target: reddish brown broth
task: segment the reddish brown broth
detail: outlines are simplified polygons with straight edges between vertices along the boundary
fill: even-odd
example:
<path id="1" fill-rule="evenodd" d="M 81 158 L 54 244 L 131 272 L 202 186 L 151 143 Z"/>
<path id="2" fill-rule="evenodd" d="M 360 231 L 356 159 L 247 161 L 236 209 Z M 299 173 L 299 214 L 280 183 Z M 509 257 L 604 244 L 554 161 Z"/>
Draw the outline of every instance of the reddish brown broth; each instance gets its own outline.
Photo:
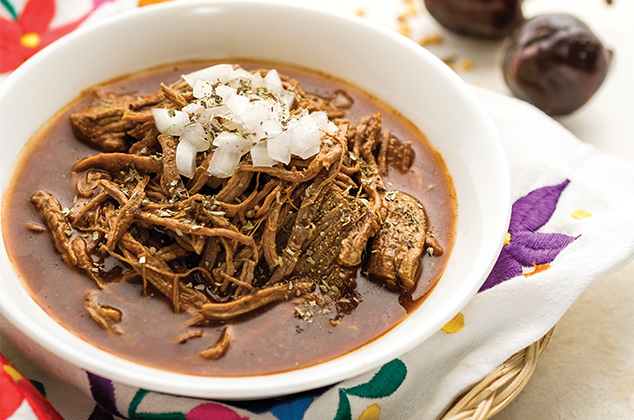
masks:
<path id="1" fill-rule="evenodd" d="M 233 326 L 231 348 L 220 360 L 204 360 L 196 355 L 201 349 L 214 344 L 224 327 L 205 328 L 206 336 L 178 344 L 173 341 L 183 330 L 183 325 L 190 319 L 188 314 L 174 314 L 168 301 L 158 293 L 143 298 L 141 284 L 121 283 L 108 285 L 100 295 L 100 302 L 123 310 L 122 335 L 116 335 L 99 327 L 87 314 L 83 304 L 85 293 L 95 289 L 93 281 L 65 265 L 46 232 L 37 233 L 25 227 L 29 222 L 40 223 L 40 217 L 28 200 L 40 188 L 57 197 L 64 207 L 71 207 L 74 196 L 70 170 L 77 160 L 98 152 L 74 138 L 68 119 L 74 109 L 85 107 L 90 95 L 84 95 L 64 109 L 29 142 L 22 155 L 4 198 L 2 224 L 7 249 L 13 265 L 33 297 L 44 310 L 70 331 L 102 349 L 140 363 L 172 371 L 198 375 L 231 376 L 274 373 L 312 365 L 348 352 L 377 338 L 393 327 L 422 302 L 443 271 L 453 243 L 456 214 L 456 201 L 452 183 L 442 160 L 418 129 L 392 109 L 371 96 L 328 76 L 294 68 L 239 61 L 247 69 L 273 67 L 297 79 L 306 92 L 327 96 L 339 89 L 346 90 L 355 101 L 347 116 L 354 122 L 361 116 L 381 112 L 384 124 L 401 140 L 413 140 L 416 159 L 410 173 L 404 176 L 394 169 L 386 179 L 395 188 L 417 197 L 425 207 L 436 238 L 445 251 L 444 256 L 423 258 L 422 273 L 415 292 L 402 297 L 360 276 L 357 289 L 363 301 L 353 313 L 344 317 L 340 325 L 331 326 L 328 315 L 317 313 L 312 323 L 295 317 L 295 305 L 292 301 L 276 304 L 239 319 Z M 151 70 L 112 81 L 98 88 L 121 93 L 136 91 L 146 94 L 156 91 L 160 81 L 172 82 L 182 74 L 210 64 L 190 63 Z"/>

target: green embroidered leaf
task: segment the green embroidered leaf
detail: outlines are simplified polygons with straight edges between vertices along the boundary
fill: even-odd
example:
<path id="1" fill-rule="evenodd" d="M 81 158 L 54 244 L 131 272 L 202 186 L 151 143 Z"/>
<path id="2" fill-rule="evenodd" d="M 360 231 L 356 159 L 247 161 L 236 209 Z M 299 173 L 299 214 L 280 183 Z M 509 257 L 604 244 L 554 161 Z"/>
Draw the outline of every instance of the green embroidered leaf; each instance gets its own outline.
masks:
<path id="1" fill-rule="evenodd" d="M 174 412 L 176 413 L 162 413 L 158 414 L 148 413 L 143 413 L 135 414 L 135 416 L 130 418 L 130 420 L 187 420 L 184 414 Z"/>
<path id="2" fill-rule="evenodd" d="M 163 413 L 159 414 L 147 413 L 137 413 L 136 411 L 138 407 L 147 394 L 150 392 L 145 390 L 139 389 L 131 401 L 128 411 L 129 420 L 186 420 L 185 414 L 179 413 Z"/>
<path id="3" fill-rule="evenodd" d="M 13 19 L 14 20 L 18 20 L 18 16 L 19 17 L 14 6 L 12 5 L 10 1 L 6 0 L 1 0 L 1 4 L 5 7 Z"/>
<path id="4" fill-rule="evenodd" d="M 369 382 L 347 389 L 342 390 L 349 395 L 353 395 L 364 398 L 382 398 L 390 395 L 398 389 L 405 379 L 407 372 L 406 365 L 400 359 L 396 359 L 386 364 L 385 364 Z"/>
<path id="5" fill-rule="evenodd" d="M 352 420 L 352 417 L 350 403 L 346 394 L 346 389 L 339 389 L 339 404 L 337 412 L 335 418 L 332 420 Z"/>

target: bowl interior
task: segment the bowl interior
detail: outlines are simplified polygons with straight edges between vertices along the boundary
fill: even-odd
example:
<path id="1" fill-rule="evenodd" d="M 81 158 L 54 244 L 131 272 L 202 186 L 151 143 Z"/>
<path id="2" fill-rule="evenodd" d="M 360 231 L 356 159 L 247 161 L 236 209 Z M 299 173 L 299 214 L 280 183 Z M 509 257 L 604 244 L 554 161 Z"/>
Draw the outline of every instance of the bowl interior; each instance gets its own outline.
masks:
<path id="1" fill-rule="evenodd" d="M 12 268 L 2 240 L 0 244 L 0 309 L 3 315 L 23 333 L 58 356 L 84 369 L 126 384 L 179 395 L 228 399 L 263 398 L 301 391 L 333 383 L 357 375 L 399 356 L 436 332 L 458 312 L 478 290 L 496 259 L 506 232 L 510 210 L 510 187 L 505 158 L 496 131 L 466 85 L 439 60 L 419 46 L 400 35 L 357 18 L 340 16 L 319 9 L 282 3 L 233 0 L 177 3 L 153 6 L 93 24 L 66 37 L 41 52 L 15 71 L 0 87 L 0 122 L 3 152 L 0 156 L 0 183 L 4 189 L 23 145 L 49 118 L 86 88 L 117 76 L 168 63 L 201 58 L 248 58 L 299 66 L 324 72 L 351 83 L 389 103 L 423 131 L 443 157 L 453 179 L 458 201 L 458 220 L 455 246 L 444 275 L 431 295 L 422 306 L 382 338 L 339 358 L 314 367 L 279 374 L 246 378 L 211 378 L 186 376 L 138 365 L 99 350 L 68 332 L 45 314 L 24 289 Z"/>

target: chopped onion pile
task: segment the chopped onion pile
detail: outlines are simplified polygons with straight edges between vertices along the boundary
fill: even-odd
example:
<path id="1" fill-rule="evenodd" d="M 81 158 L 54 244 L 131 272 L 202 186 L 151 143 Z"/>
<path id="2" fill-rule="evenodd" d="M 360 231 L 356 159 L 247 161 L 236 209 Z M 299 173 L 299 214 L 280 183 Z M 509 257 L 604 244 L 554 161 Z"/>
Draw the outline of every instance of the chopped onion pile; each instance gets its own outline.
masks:
<path id="1" fill-rule="evenodd" d="M 290 110 L 294 100 L 294 93 L 284 88 L 277 70 L 271 70 L 264 76 L 224 63 L 181 76 L 192 87 L 195 100 L 179 110 L 155 108 L 151 110 L 159 133 L 179 137 L 176 156 L 176 164 L 181 175 L 191 178 L 194 174 L 197 153 L 210 149 L 214 150 L 208 170 L 210 175 L 225 179 L 233 174 L 243 156 L 249 153 L 254 166 L 272 166 L 278 163 L 288 164 L 293 155 L 303 159 L 313 156 L 319 152 L 323 133 L 334 134 L 338 129 L 328 118 L 326 112 L 320 111 L 310 113 L 305 109 L 291 115 Z"/>

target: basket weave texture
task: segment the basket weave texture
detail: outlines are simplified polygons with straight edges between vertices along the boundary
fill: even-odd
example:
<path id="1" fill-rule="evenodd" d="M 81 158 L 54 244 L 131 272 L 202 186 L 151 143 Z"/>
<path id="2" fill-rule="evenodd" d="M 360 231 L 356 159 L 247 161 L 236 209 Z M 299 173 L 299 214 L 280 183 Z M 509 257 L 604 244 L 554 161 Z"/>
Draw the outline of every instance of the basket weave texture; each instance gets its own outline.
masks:
<path id="1" fill-rule="evenodd" d="M 439 420 L 483 420 L 491 418 L 509 404 L 523 389 L 531 377 L 536 367 L 537 361 L 545 349 L 553 333 L 552 328 L 544 337 L 515 354 L 489 374 L 479 383 L 474 386 L 471 390 L 454 401 L 447 412 Z"/>

